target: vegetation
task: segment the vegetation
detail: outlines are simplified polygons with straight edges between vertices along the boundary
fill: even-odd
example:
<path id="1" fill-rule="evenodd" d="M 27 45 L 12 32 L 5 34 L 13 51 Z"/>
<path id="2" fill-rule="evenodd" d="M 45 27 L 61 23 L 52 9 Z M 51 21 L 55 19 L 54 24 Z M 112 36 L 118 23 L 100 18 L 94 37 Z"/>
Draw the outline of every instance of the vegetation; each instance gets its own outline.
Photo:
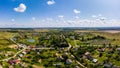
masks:
<path id="1" fill-rule="evenodd" d="M 109 68 L 116 67 L 114 66 L 119 66 L 120 68 L 120 57 L 119 59 L 120 52 L 120 48 L 119 44 L 120 40 L 119 37 L 119 33 L 111 33 L 99 31 L 77 30 L 46 30 L 48 29 L 42 30 L 43 29 L 40 30 L 36 29 L 34 30 L 19 30 L 0 32 L 0 66 L 4 67 L 2 68 L 7 68 L 11 66 L 12 66 L 15 68 L 72 68 L 78 68 L 76 67 L 82 68 L 84 65 L 84 67 L 93 68 L 103 68 L 107 66 L 111 66 L 107 68 Z"/>

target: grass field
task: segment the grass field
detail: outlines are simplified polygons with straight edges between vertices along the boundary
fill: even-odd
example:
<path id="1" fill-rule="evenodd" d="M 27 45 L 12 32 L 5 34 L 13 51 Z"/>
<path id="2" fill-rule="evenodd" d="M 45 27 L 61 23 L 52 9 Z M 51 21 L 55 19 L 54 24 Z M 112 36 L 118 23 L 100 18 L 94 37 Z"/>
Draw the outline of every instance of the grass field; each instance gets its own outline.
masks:
<path id="1" fill-rule="evenodd" d="M 1 48 L 5 48 L 5 47 L 13 45 L 13 42 L 10 41 L 10 37 L 11 38 L 17 33 L 4 32 L 0 32 L 0 50 Z"/>
<path id="2" fill-rule="evenodd" d="M 106 38 L 107 40 L 106 41 L 111 43 L 113 45 L 120 45 L 120 31 L 115 31 L 117 30 L 113 31 L 115 30 L 109 31 L 99 31 L 95 30 L 97 31 L 89 30 L 77 30 L 74 32 L 83 32 L 92 34 L 96 36 L 98 35 Z M 103 42 L 104 42 L 104 41 L 103 40 Z M 102 43 L 102 42 L 101 41 L 101 43 Z"/>

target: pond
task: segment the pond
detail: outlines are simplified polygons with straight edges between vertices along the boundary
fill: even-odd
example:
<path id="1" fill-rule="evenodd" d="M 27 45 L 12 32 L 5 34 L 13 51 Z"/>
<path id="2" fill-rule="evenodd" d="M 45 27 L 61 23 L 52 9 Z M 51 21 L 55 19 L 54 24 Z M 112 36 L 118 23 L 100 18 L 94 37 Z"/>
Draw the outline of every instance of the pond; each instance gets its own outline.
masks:
<path id="1" fill-rule="evenodd" d="M 27 42 L 34 43 L 36 41 L 33 39 L 28 39 Z"/>

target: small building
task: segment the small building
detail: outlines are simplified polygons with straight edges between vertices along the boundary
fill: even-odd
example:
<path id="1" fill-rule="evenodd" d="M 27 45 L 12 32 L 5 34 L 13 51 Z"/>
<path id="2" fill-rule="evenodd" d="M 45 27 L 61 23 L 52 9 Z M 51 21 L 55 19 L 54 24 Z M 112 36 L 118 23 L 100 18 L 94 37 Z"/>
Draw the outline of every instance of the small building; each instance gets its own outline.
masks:
<path id="1" fill-rule="evenodd" d="M 88 52 L 86 52 L 85 55 L 90 55 L 90 53 Z"/>
<path id="2" fill-rule="evenodd" d="M 61 66 L 63 64 L 61 63 L 57 63 L 52 65 L 56 66 Z"/>
<path id="3" fill-rule="evenodd" d="M 24 68 L 25 68 L 29 65 L 26 63 L 20 63 L 20 67 L 21 66 Z"/>
<path id="4" fill-rule="evenodd" d="M 93 59 L 94 64 L 95 63 L 98 62 L 98 59 Z"/>
<path id="5" fill-rule="evenodd" d="M 17 59 L 13 61 L 17 64 L 21 62 L 19 61 L 21 60 Z"/>
<path id="6" fill-rule="evenodd" d="M 24 55 L 28 53 L 25 52 L 22 52 Z"/>
<path id="7" fill-rule="evenodd" d="M 71 59 L 67 59 L 66 62 L 66 64 L 72 64 L 72 60 Z"/>
<path id="8" fill-rule="evenodd" d="M 111 63 L 105 63 L 104 66 L 104 68 L 111 68 L 113 64 Z"/>
<path id="9" fill-rule="evenodd" d="M 74 39 L 74 36 L 72 36 L 68 37 L 72 40 Z"/>
<path id="10" fill-rule="evenodd" d="M 55 59 L 58 61 L 63 61 L 65 59 L 61 56 L 59 56 Z"/>
<path id="11" fill-rule="evenodd" d="M 97 50 L 100 52 L 104 52 L 105 50 L 105 48 L 102 48 Z"/>
<path id="12" fill-rule="evenodd" d="M 61 66 L 63 64 L 61 63 L 57 63 L 56 66 Z"/>
<path id="13" fill-rule="evenodd" d="M 42 61 L 42 59 L 38 59 L 37 63 L 38 62 L 41 63 Z"/>
<path id="14" fill-rule="evenodd" d="M 12 60 L 8 60 L 8 62 L 10 65 L 14 65 L 14 62 Z"/>
<path id="15" fill-rule="evenodd" d="M 54 56 L 57 57 L 60 55 L 57 53 L 55 53 Z"/>
<path id="16" fill-rule="evenodd" d="M 14 68 L 11 64 L 8 68 Z"/>
<path id="17" fill-rule="evenodd" d="M 86 51 L 85 56 L 87 59 L 92 61 L 93 59 L 92 55 L 91 57 L 90 54 L 91 53 L 87 52 Z"/>
<path id="18" fill-rule="evenodd" d="M 19 57 L 23 57 L 23 54 L 19 54 Z"/>
<path id="19" fill-rule="evenodd" d="M 116 48 L 117 51 L 120 51 L 120 48 Z"/>

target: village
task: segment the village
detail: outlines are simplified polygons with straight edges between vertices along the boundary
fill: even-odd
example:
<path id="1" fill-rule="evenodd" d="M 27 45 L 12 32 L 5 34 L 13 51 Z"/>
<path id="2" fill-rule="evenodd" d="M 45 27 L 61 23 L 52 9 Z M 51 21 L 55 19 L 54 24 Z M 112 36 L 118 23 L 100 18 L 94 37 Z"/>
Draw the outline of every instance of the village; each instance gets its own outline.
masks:
<path id="1" fill-rule="evenodd" d="M 0 50 L 0 68 L 120 68 L 120 46 L 118 42 L 119 42 L 119 38 L 108 38 L 104 33 L 106 32 L 101 32 L 101 33 L 96 31 L 92 32 L 88 32 L 81 31 L 83 32 L 76 31 L 78 32 L 74 31 L 53 30 L 38 32 L 40 31 L 34 31 L 30 30 L 32 31 L 20 31 L 12 32 L 14 31 L 4 32 L 6 35 L 4 36 L 11 35 L 10 37 L 2 37 L 8 40 L 12 44 L 11 46 L 1 47 Z M 118 36 L 118 34 L 114 34 L 114 36 Z M 108 34 L 111 35 L 113 34 Z"/>

